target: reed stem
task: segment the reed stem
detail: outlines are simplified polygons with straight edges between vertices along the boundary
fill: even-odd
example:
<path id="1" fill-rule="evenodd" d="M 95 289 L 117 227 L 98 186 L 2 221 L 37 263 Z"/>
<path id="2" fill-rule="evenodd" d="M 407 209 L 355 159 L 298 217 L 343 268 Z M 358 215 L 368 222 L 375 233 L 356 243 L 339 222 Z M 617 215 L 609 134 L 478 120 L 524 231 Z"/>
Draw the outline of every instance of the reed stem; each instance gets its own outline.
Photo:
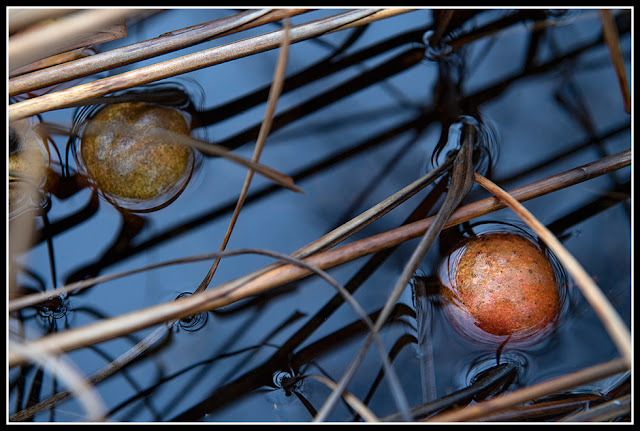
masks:
<path id="1" fill-rule="evenodd" d="M 85 45 L 82 39 L 86 39 L 86 35 L 100 31 L 111 25 L 120 23 L 144 11 L 137 9 L 90 9 L 77 12 L 60 18 L 51 23 L 27 32 L 21 33 L 9 38 L 8 49 L 9 70 L 11 71 L 34 61 Z"/>
<path id="2" fill-rule="evenodd" d="M 9 95 L 12 96 L 80 78 L 172 52 L 226 35 L 231 34 L 281 19 L 285 16 L 292 16 L 306 12 L 306 9 L 289 9 L 275 10 L 263 9 L 243 12 L 235 15 L 166 33 L 154 38 L 104 52 L 89 57 L 46 69 L 15 77 L 9 80 Z"/>
<path id="3" fill-rule="evenodd" d="M 200 312 L 220 307 L 257 294 L 288 282 L 302 278 L 310 274 L 308 270 L 287 264 L 245 282 L 238 286 L 232 281 L 196 295 L 176 301 L 161 304 L 58 333 L 54 333 L 29 342 L 35 344 L 41 351 L 62 353 L 111 339 L 165 322 L 190 316 Z M 424 234 L 433 221 L 433 216 L 340 247 L 310 256 L 306 261 L 315 267 L 325 270 L 355 259 L 418 237 Z M 510 195 L 521 202 L 574 185 L 627 166 L 631 163 L 631 149 L 616 154 L 510 191 Z M 444 226 L 449 227 L 506 207 L 498 198 L 491 197 L 457 208 Z M 26 358 L 17 352 L 8 351 L 8 365 L 12 367 L 25 363 Z"/>
<path id="4" fill-rule="evenodd" d="M 281 45 L 284 35 L 284 30 L 276 31 L 190 54 L 113 76 L 16 103 L 9 106 L 9 122 L 51 110 L 60 109 L 100 96 L 183 74 L 247 56 L 274 49 Z M 313 38 L 375 13 L 378 10 L 364 9 L 345 12 L 326 18 L 294 26 L 290 30 L 290 44 Z"/>
<path id="5" fill-rule="evenodd" d="M 428 419 L 427 422 L 453 422 L 470 421 L 481 417 L 489 413 L 493 413 L 550 394 L 568 390 L 584 384 L 590 383 L 628 370 L 629 365 L 626 359 L 621 358 L 600 364 L 560 377 L 520 389 L 492 399 L 478 403 L 474 405 L 439 414 Z"/>

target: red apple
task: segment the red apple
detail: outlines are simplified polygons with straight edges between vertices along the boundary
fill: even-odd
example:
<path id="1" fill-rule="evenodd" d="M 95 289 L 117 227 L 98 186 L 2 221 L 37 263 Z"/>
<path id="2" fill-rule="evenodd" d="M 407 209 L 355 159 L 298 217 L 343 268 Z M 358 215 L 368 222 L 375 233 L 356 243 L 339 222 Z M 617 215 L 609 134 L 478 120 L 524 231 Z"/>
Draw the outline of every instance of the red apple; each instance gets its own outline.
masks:
<path id="1" fill-rule="evenodd" d="M 560 297 L 556 277 L 545 253 L 533 242 L 521 235 L 510 233 L 486 233 L 470 239 L 446 259 L 440 274 L 442 296 L 445 300 L 448 316 L 455 322 L 454 326 L 473 337 L 479 337 L 478 329 L 494 336 L 510 336 L 515 340 L 530 337 L 546 328 L 555 321 L 560 309 Z"/>

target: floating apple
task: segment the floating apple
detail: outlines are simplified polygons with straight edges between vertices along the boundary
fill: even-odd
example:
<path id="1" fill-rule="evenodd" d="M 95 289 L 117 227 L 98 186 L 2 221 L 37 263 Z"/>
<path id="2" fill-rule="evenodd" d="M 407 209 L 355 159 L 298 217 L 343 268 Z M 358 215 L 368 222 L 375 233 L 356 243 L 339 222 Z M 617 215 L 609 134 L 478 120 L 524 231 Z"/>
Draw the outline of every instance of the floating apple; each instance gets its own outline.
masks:
<path id="1" fill-rule="evenodd" d="M 466 241 L 446 259 L 440 269 L 441 295 L 444 299 L 446 313 L 455 328 L 474 339 L 489 340 L 505 340 L 508 336 L 511 341 L 534 341 L 553 327 L 561 308 L 561 299 L 555 272 L 546 255 L 534 242 L 515 232 L 481 234 Z"/>
<path id="2" fill-rule="evenodd" d="M 49 169 L 50 161 L 48 149 L 45 138 L 38 133 L 35 126 L 37 122 L 32 118 L 16 120 L 11 123 L 9 128 L 8 159 L 7 165 L 9 173 L 8 200 L 9 206 L 9 218 L 11 219 L 28 210 L 41 208 L 42 202 L 42 196 L 55 180 Z"/>
<path id="3" fill-rule="evenodd" d="M 189 135 L 190 129 L 188 118 L 180 111 L 170 107 L 141 102 L 113 103 L 105 106 L 89 119 L 81 138 L 80 155 L 81 163 L 90 179 L 108 200 L 124 208 L 150 211 L 160 207 L 177 197 L 188 181 L 194 164 L 194 152 L 192 148 L 172 141 L 170 137 L 158 138 L 157 130 L 164 130 L 179 134 Z"/>

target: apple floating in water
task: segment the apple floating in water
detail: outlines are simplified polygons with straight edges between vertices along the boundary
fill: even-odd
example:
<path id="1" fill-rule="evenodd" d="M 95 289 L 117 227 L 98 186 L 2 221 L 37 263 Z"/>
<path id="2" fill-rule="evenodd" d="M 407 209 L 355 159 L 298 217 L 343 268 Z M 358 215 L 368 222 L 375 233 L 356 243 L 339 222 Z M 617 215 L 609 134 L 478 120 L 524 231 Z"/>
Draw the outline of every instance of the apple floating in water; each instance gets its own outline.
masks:
<path id="1" fill-rule="evenodd" d="M 444 300 L 445 313 L 454 328 L 475 340 L 498 343 L 508 339 L 510 343 L 536 343 L 552 330 L 561 309 L 561 297 L 555 272 L 546 254 L 532 241 L 522 235 L 510 232 L 483 233 L 468 239 L 444 260 L 439 271 L 441 296 Z"/>
<path id="2" fill-rule="evenodd" d="M 80 152 L 80 161 L 87 175 L 107 200 L 119 207 L 134 211 L 151 211 L 162 208 L 175 199 L 183 190 L 190 178 L 195 162 L 194 150 L 187 146 L 174 142 L 169 138 L 159 140 L 157 130 L 163 130 L 182 135 L 190 135 L 190 119 L 187 114 L 171 107 L 142 102 L 127 102 L 106 105 L 100 109 L 89 119 L 81 137 Z"/>
<path id="3" fill-rule="evenodd" d="M 9 145 L 7 167 L 9 172 L 8 193 L 9 219 L 11 220 L 29 210 L 37 210 L 42 208 L 44 194 L 56 186 L 56 177 L 50 168 L 50 157 L 46 139 L 36 129 L 37 121 L 31 117 L 11 122 L 9 130 Z"/>

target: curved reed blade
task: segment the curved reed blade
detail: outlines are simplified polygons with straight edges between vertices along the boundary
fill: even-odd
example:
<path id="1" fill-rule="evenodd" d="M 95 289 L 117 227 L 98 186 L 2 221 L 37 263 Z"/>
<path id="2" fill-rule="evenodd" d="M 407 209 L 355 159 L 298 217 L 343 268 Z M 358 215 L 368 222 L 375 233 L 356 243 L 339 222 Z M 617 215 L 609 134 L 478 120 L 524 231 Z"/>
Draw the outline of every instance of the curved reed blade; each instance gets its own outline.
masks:
<path id="1" fill-rule="evenodd" d="M 10 348 L 29 358 L 34 362 L 47 369 L 68 385 L 70 389 L 76 396 L 85 409 L 87 414 L 87 420 L 92 421 L 103 421 L 106 408 L 102 399 L 93 386 L 88 383 L 76 368 L 69 361 L 58 358 L 54 358 L 55 354 L 40 351 L 37 347 L 18 342 L 11 342 Z"/>
<path id="2" fill-rule="evenodd" d="M 258 162 L 271 127 L 273 117 L 282 89 L 285 74 L 289 51 L 289 32 L 290 24 L 288 18 L 284 22 L 284 36 L 274 74 L 273 82 L 269 94 L 266 111 L 254 149 L 252 161 L 256 163 Z M 240 212 L 244 204 L 253 175 L 253 170 L 249 168 L 228 228 L 220 246 L 219 251 L 224 251 L 227 245 Z M 221 259 L 216 258 L 203 281 L 200 284 L 194 293 L 199 292 L 207 288 Z"/>
<path id="3" fill-rule="evenodd" d="M 622 96 L 625 111 L 629 114 L 631 113 L 631 98 L 629 86 L 625 68 L 624 61 L 620 47 L 617 28 L 614 19 L 610 10 L 599 10 L 603 31 L 603 35 L 608 47 L 615 72 L 617 76 Z"/>
<path id="4" fill-rule="evenodd" d="M 391 310 L 395 305 L 413 275 L 424 258 L 427 252 L 454 210 L 468 193 L 473 184 L 473 171 L 472 154 L 476 136 L 476 132 L 474 126 L 466 124 L 463 128 L 463 135 L 461 147 L 455 159 L 452 170 L 451 186 L 443 204 L 430 227 L 426 231 L 403 270 L 390 295 L 377 321 L 373 332 L 367 339 L 358 354 L 342 377 L 337 387 L 327 399 L 313 421 L 319 422 L 324 421 L 332 409 L 361 362 L 372 340 L 372 335 L 378 332 L 386 321 Z M 404 420 L 412 420 L 409 416 Z"/>
<path id="5" fill-rule="evenodd" d="M 599 317 L 623 358 L 631 365 L 631 335 L 629 329 L 610 302 L 593 280 L 580 264 L 549 229 L 545 226 L 519 202 L 488 179 L 476 173 L 475 178 L 477 183 L 496 196 L 515 212 L 523 221 L 527 223 L 554 253 L 579 286 L 583 294 Z"/>
<path id="6" fill-rule="evenodd" d="M 284 265 L 264 274 L 260 274 L 249 280 L 243 277 L 240 283 L 231 281 L 206 292 L 184 299 L 154 306 L 67 331 L 62 334 L 52 334 L 29 342 L 39 345 L 45 350 L 60 351 L 69 351 L 104 340 L 118 337 L 130 332 L 226 305 L 309 275 L 310 271 L 290 265 Z M 309 263 L 324 270 L 418 237 L 424 234 L 434 221 L 434 217 L 429 217 L 371 237 L 356 241 L 339 248 L 314 255 L 306 259 Z M 523 201 L 576 184 L 627 166 L 631 163 L 631 151 L 627 150 L 620 153 L 510 191 L 509 194 L 515 198 Z M 463 206 L 454 211 L 444 227 L 449 227 L 506 207 L 498 198 L 491 197 Z M 11 350 L 8 355 L 8 361 L 10 368 L 24 363 L 25 358 Z"/>

